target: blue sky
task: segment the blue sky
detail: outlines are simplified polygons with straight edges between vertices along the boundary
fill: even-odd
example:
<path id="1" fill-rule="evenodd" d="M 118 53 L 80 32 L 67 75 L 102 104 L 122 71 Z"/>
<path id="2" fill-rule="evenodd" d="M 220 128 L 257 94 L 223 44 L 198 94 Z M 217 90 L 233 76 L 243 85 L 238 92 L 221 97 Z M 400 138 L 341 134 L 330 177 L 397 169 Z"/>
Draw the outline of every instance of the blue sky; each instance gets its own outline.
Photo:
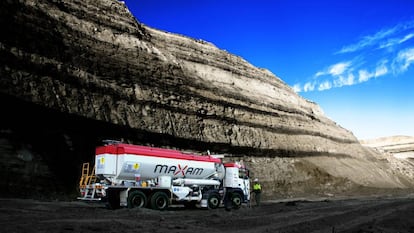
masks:
<path id="1" fill-rule="evenodd" d="M 126 5 L 139 21 L 151 27 L 208 41 L 220 48 L 242 57 L 255 66 L 268 69 L 294 89 L 303 97 L 319 104 L 327 116 L 343 127 L 349 129 L 360 139 L 364 139 L 396 135 L 414 135 L 414 1 L 410 0 L 364 0 L 329 1 L 261 0 L 206 0 L 202 1 L 180 0 L 175 1 L 161 0 L 126 0 Z"/>

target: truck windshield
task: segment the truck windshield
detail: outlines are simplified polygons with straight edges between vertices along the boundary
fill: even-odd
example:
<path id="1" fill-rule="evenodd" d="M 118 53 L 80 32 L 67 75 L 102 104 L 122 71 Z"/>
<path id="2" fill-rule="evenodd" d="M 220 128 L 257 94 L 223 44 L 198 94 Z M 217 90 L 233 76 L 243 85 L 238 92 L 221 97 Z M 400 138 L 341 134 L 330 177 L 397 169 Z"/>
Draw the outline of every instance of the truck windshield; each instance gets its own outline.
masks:
<path id="1" fill-rule="evenodd" d="M 239 178 L 246 179 L 250 178 L 249 177 L 249 170 L 245 168 L 240 168 L 239 171 Z"/>

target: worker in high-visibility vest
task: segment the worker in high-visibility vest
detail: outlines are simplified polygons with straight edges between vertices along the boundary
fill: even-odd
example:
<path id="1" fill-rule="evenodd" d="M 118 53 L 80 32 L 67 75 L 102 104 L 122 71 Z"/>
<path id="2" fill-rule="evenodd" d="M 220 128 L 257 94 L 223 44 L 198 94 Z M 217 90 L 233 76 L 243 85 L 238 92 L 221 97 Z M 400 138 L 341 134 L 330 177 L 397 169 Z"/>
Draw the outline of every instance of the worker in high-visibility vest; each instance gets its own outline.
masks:
<path id="1" fill-rule="evenodd" d="M 255 178 L 254 180 L 253 191 L 254 195 L 255 193 L 255 197 L 256 205 L 258 206 L 260 205 L 261 193 L 262 189 L 260 184 L 257 178 Z"/>

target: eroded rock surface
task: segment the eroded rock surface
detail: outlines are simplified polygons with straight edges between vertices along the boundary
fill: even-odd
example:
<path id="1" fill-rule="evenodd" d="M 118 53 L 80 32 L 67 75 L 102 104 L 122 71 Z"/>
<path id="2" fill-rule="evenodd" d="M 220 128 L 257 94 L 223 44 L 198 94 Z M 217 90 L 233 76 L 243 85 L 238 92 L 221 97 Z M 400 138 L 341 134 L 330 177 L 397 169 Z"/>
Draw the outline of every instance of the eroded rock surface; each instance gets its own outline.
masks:
<path id="1" fill-rule="evenodd" d="M 30 146 L 33 159 L 39 157 L 42 165 L 49 169 L 42 169 L 42 174 L 57 174 L 57 180 L 72 182 L 75 188 L 81 161 L 93 160 L 93 149 L 102 138 L 121 139 L 128 142 L 197 151 L 211 150 L 216 153 L 227 154 L 233 159 L 241 159 L 251 167 L 253 176 L 259 177 L 267 188 L 266 196 L 306 193 L 309 184 L 314 184 L 308 191 L 320 193 L 334 185 L 333 192 L 340 192 L 359 185 L 372 187 L 403 188 L 412 186 L 413 182 L 402 174 L 389 171 L 389 165 L 375 156 L 376 152 L 361 146 L 353 134 L 326 117 L 318 105 L 306 100 L 297 94 L 279 78 L 267 70 L 255 67 L 242 58 L 220 49 L 208 42 L 150 28 L 138 22 L 123 3 L 115 0 L 91 1 L 61 0 L 13 1 L 9 0 L 0 2 L 0 22 L 3 32 L 0 42 L 0 89 L 2 105 L 7 107 L 7 115 L 1 118 L 1 137 L 13 143 L 3 143 L 5 147 L 14 144 L 14 150 L 9 150 L 6 155 L 23 164 L 28 162 L 17 151 Z M 1 165 L 18 176 L 21 172 L 4 160 Z M 1 184 L 11 192 L 12 181 Z M 347 167 L 340 170 L 337 166 Z"/>

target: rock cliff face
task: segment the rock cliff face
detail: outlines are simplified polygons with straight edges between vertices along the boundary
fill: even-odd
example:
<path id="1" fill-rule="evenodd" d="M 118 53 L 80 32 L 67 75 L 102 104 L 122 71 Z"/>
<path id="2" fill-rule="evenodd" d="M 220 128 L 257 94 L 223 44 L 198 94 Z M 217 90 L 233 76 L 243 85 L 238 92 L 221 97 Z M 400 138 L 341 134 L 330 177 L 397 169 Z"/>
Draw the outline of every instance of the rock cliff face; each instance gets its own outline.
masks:
<path id="1" fill-rule="evenodd" d="M 377 154 L 382 155 L 388 161 L 391 166 L 392 170 L 395 172 L 404 174 L 410 180 L 414 180 L 414 169 L 413 171 L 414 163 L 414 137 L 408 136 L 391 136 L 389 137 L 385 137 L 374 139 L 366 140 L 362 140 L 361 143 L 364 146 L 371 148 L 377 152 Z"/>
<path id="2" fill-rule="evenodd" d="M 365 140 L 361 141 L 361 144 L 378 150 L 381 152 L 389 153 L 399 158 L 406 158 L 413 159 L 414 157 L 414 137 L 406 136 L 393 136 L 391 137 L 386 137 L 368 140 Z"/>
<path id="3" fill-rule="evenodd" d="M 81 161 L 93 161 L 93 149 L 103 138 L 121 139 L 128 142 L 197 151 L 211 150 L 216 153 L 228 154 L 230 160 L 241 159 L 250 166 L 254 175 L 262 179 L 268 197 L 292 195 L 304 193 L 342 192 L 356 186 L 399 188 L 409 187 L 414 183 L 402 174 L 388 171 L 389 164 L 376 158 L 376 153 L 362 146 L 351 133 L 326 117 L 317 105 L 302 98 L 271 72 L 255 67 L 243 59 L 218 48 L 210 43 L 150 28 L 139 23 L 130 13 L 124 4 L 115 0 L 92 1 L 62 0 L 13 1 L 9 0 L 0 2 L 0 24 L 3 31 L 0 41 L 0 90 L 2 107 L 7 110 L 7 114 L 2 114 L 0 150 L 4 159 L 0 164 L 4 171 L 23 182 L 29 179 L 44 186 L 56 183 L 71 190 L 75 189 Z M 11 179 L 0 184 L 10 193 L 16 192 L 16 182 Z M 32 169 L 30 178 L 21 171 L 29 162 L 45 169 Z"/>

